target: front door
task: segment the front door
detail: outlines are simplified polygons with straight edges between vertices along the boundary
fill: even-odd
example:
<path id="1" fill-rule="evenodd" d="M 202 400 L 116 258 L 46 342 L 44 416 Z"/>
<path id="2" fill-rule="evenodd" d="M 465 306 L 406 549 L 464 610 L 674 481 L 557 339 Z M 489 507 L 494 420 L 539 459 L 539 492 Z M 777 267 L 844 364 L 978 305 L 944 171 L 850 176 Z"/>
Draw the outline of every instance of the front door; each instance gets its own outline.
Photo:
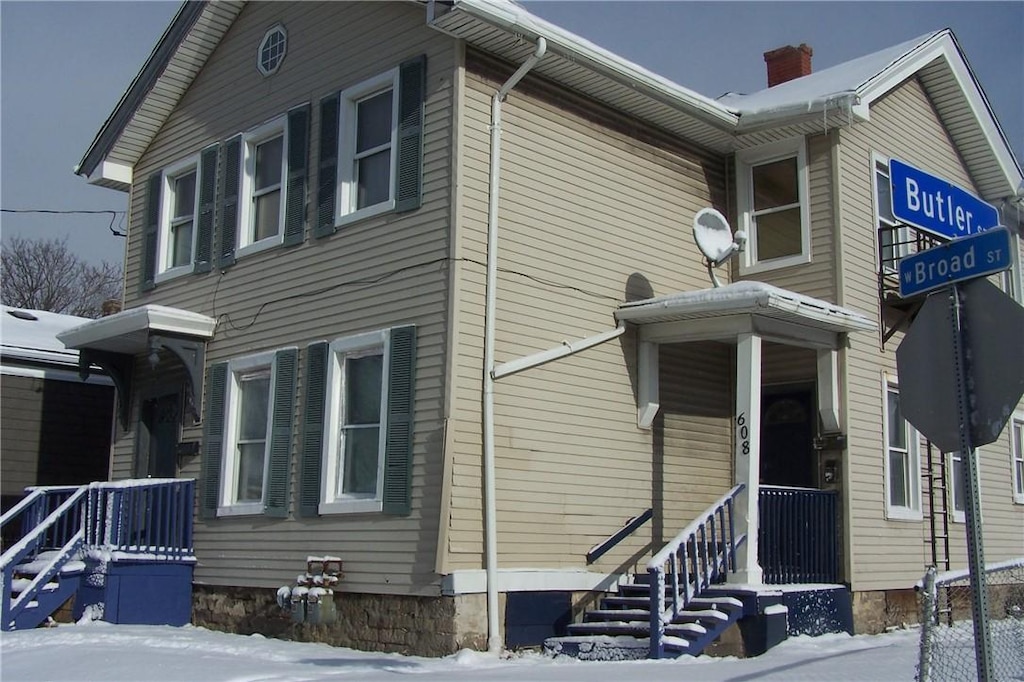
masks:
<path id="1" fill-rule="evenodd" d="M 176 392 L 146 399 L 142 401 L 136 470 L 136 477 L 173 478 L 177 475 L 177 448 L 179 443 L 181 428 L 181 395 Z"/>
<path id="2" fill-rule="evenodd" d="M 762 397 L 761 452 L 759 514 L 759 562 L 762 568 L 764 582 L 770 584 L 805 583 L 835 583 L 838 579 L 838 493 L 833 490 L 818 490 L 817 456 L 813 446 L 817 416 L 813 386 L 786 386 L 766 390 Z"/>
<path id="3" fill-rule="evenodd" d="M 813 488 L 817 486 L 817 470 L 813 445 L 817 415 L 814 409 L 814 399 L 813 388 L 808 386 L 766 391 L 762 397 L 762 410 L 760 456 L 760 483 L 764 485 Z"/>

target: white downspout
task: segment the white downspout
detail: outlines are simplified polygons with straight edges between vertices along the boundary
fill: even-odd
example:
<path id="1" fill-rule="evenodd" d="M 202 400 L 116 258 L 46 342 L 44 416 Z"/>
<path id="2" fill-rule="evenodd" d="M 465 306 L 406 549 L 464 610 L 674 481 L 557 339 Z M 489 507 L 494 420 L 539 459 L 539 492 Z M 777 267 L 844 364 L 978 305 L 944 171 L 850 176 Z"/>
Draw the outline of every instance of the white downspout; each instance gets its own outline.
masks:
<path id="1" fill-rule="evenodd" d="M 498 653 L 502 648 L 502 638 L 499 630 L 497 576 L 497 530 L 496 517 L 494 431 L 494 356 L 496 307 L 498 216 L 500 164 L 501 104 L 518 82 L 530 71 L 546 52 L 546 40 L 539 36 L 534 54 L 506 81 L 492 97 L 490 137 L 490 164 L 488 210 L 488 229 L 484 345 L 483 409 L 483 451 L 486 578 L 486 595 L 488 626 L 488 651 Z"/>

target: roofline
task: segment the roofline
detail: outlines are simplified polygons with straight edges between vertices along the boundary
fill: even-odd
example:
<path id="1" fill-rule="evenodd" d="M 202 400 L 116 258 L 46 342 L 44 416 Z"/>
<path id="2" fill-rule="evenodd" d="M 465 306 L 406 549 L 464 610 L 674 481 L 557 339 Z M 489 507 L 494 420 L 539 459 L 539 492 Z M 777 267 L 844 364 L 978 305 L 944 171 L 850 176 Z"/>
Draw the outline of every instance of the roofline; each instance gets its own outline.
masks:
<path id="1" fill-rule="evenodd" d="M 1024 177 L 1024 173 L 989 101 L 964 52 L 951 29 L 947 28 L 937 32 L 877 74 L 860 85 L 857 90 L 865 105 L 869 105 L 928 64 L 936 59 L 944 59 L 965 95 L 965 100 L 990 144 L 994 155 L 1010 185 L 1016 188 Z M 953 59 L 953 51 L 959 59 Z"/>
<path id="2" fill-rule="evenodd" d="M 166 29 L 141 69 L 124 93 L 118 103 L 97 134 L 73 172 L 90 179 L 94 172 L 110 151 L 133 116 L 169 63 L 183 40 L 203 12 L 208 3 L 204 0 L 200 1 L 184 0 L 176 15 Z"/>
<path id="3" fill-rule="evenodd" d="M 673 106 L 681 106 L 693 111 L 706 121 L 722 129 L 734 130 L 740 117 L 728 108 L 712 99 L 677 84 L 534 15 L 514 4 L 498 4 L 490 0 L 454 0 L 451 11 L 459 11 L 509 32 L 534 42 L 542 36 L 548 44 L 548 51 L 585 65 L 594 71 L 643 91 L 653 98 Z M 430 0 L 431 6 L 438 0 Z"/>

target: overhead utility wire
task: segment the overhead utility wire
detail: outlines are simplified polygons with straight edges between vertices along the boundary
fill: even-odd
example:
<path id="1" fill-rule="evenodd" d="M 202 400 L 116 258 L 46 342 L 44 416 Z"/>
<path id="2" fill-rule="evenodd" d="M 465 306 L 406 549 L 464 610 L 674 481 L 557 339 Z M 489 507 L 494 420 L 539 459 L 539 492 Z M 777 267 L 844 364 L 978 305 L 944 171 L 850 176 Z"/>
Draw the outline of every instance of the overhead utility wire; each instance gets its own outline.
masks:
<path id="1" fill-rule="evenodd" d="M 2 208 L 0 212 L 18 214 L 41 214 L 64 215 L 89 215 L 96 214 L 111 215 L 111 220 L 108 228 L 114 236 L 125 237 L 126 233 L 115 230 L 114 225 L 119 215 L 123 217 L 127 211 L 105 210 L 67 210 L 45 209 L 10 209 Z"/>

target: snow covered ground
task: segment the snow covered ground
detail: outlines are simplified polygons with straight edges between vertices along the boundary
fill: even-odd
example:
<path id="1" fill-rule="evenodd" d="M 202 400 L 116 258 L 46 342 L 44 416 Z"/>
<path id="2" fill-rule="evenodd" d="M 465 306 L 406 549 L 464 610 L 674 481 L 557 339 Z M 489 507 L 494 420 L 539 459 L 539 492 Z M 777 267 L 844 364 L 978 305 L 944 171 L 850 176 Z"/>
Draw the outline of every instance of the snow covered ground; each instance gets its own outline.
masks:
<path id="1" fill-rule="evenodd" d="M 603 682 L 677 680 L 717 682 L 756 680 L 819 681 L 851 681 L 914 680 L 919 631 L 910 630 L 875 636 L 831 635 L 793 638 L 760 657 L 750 659 L 712 658 L 599 663 L 552 659 L 534 653 L 499 657 L 465 650 L 442 660 L 355 651 L 321 644 L 288 642 L 254 636 L 231 635 L 194 627 L 126 626 L 94 623 L 0 634 L 0 679 L 4 682 L 289 682 L 411 680 L 418 682 L 496 682 L 500 681 Z"/>

